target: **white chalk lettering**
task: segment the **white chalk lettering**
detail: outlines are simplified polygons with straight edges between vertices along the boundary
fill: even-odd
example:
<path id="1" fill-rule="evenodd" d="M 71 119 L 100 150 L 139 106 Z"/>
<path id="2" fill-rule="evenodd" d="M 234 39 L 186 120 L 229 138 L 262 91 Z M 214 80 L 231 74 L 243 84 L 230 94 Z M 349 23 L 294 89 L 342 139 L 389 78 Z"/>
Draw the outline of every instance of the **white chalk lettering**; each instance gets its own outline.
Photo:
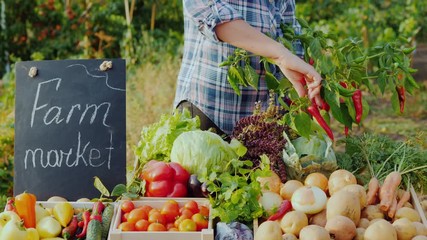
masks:
<path id="1" fill-rule="evenodd" d="M 91 117 L 90 120 L 90 124 L 94 124 L 93 123 L 97 115 L 98 110 L 102 105 L 106 105 L 107 107 L 107 108 L 104 114 L 103 121 L 103 125 L 107 127 L 110 127 L 110 125 L 106 124 L 106 120 L 110 109 L 111 103 L 107 102 L 104 102 L 98 105 L 94 104 L 86 104 L 86 107 L 84 111 L 81 116 L 79 124 L 81 124 L 86 115 L 89 110 L 93 108 L 93 112 Z"/>
<path id="2" fill-rule="evenodd" d="M 46 107 L 49 104 L 44 104 L 40 106 L 37 105 L 40 95 L 40 89 L 42 85 L 51 83 L 52 82 L 57 81 L 56 90 L 57 91 L 58 91 L 61 81 L 61 79 L 59 78 L 55 78 L 42 82 L 41 81 L 38 85 L 35 98 L 31 115 L 31 119 L 30 126 L 33 127 L 35 114 L 36 114 L 36 111 L 40 110 Z"/>
<path id="3" fill-rule="evenodd" d="M 62 123 L 61 122 L 65 119 L 60 119 L 61 109 L 61 108 L 57 106 L 53 106 L 55 107 L 50 108 L 46 113 L 43 119 L 45 124 L 48 125 L 50 125 L 54 120 L 56 124 Z M 53 111 L 56 110 L 56 113 L 53 118 L 49 121 L 47 119 L 51 112 Z"/>
<path id="4" fill-rule="evenodd" d="M 80 166 L 98 168 L 104 166 L 108 169 L 110 169 L 113 147 L 113 134 L 110 130 L 110 140 L 109 145 L 104 148 L 98 148 L 91 146 L 91 141 L 84 142 L 81 132 L 78 132 L 77 137 L 77 143 L 72 144 L 72 147 L 67 150 L 62 150 L 54 149 L 44 150 L 41 148 L 27 149 L 24 160 L 24 169 L 35 168 L 41 167 L 45 169 L 47 168 L 76 167 Z"/>

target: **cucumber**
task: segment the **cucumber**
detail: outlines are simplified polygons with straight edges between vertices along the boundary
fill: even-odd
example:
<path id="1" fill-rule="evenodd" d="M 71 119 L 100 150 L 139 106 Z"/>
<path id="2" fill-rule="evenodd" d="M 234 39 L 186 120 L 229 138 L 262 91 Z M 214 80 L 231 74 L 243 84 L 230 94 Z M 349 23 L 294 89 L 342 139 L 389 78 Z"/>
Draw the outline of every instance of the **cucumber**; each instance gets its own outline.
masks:
<path id="1" fill-rule="evenodd" d="M 102 239 L 107 239 L 111 222 L 114 214 L 114 208 L 113 204 L 108 204 L 105 208 L 102 213 Z"/>
<path id="2" fill-rule="evenodd" d="M 86 235 L 86 240 L 102 240 L 102 226 L 100 222 L 94 219 L 89 222 L 89 223 Z"/>

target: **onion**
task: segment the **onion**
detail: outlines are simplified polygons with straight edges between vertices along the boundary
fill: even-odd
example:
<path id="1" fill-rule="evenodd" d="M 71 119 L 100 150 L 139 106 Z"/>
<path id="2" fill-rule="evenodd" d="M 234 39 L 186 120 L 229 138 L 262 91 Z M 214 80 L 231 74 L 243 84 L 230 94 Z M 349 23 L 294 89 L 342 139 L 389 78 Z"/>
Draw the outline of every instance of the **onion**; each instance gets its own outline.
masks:
<path id="1" fill-rule="evenodd" d="M 307 214 L 315 214 L 321 211 L 326 207 L 327 197 L 324 191 L 319 188 L 315 186 L 305 186 L 296 190 L 293 195 L 291 201 L 293 208 L 298 211 L 301 211 Z"/>

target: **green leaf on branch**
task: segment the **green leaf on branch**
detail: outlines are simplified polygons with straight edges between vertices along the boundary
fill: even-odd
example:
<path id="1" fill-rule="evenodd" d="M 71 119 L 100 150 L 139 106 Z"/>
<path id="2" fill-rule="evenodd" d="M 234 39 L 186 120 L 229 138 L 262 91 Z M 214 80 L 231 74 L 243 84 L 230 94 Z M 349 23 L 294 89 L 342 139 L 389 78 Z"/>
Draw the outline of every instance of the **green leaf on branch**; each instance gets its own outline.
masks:
<path id="1" fill-rule="evenodd" d="M 109 191 L 108 190 L 104 185 L 99 178 L 100 177 L 95 176 L 94 179 L 94 185 L 96 189 L 100 191 L 103 196 L 105 196 L 109 197 L 110 195 Z"/>
<path id="2" fill-rule="evenodd" d="M 244 76 L 248 84 L 255 89 L 258 90 L 258 88 L 259 76 L 255 70 L 250 64 L 246 64 L 244 70 Z"/>
<path id="3" fill-rule="evenodd" d="M 310 116 L 306 113 L 301 111 L 295 116 L 294 121 L 295 127 L 297 131 L 301 136 L 309 138 L 311 131 L 311 120 Z"/>
<path id="4" fill-rule="evenodd" d="M 239 82 L 240 82 L 238 78 L 239 72 L 236 68 L 235 66 L 230 66 L 227 76 L 227 79 L 231 86 L 235 92 L 236 94 L 240 96 L 241 94 L 239 86 Z"/>
<path id="5" fill-rule="evenodd" d="M 117 197 L 121 196 L 125 193 L 127 192 L 126 186 L 123 184 L 119 184 L 115 186 L 111 193 L 111 196 L 115 196 Z"/>

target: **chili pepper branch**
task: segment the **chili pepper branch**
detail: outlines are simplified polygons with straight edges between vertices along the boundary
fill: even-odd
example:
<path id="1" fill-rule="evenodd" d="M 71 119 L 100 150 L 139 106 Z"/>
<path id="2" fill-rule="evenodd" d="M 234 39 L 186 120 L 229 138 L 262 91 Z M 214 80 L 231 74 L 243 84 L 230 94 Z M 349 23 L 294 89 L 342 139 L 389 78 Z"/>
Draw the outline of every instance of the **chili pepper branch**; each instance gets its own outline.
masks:
<path id="1" fill-rule="evenodd" d="M 316 106 L 317 110 L 313 109 L 313 104 L 307 99 L 301 101 L 290 83 L 285 77 L 278 79 L 271 70 L 271 63 L 268 59 L 260 57 L 264 70 L 262 74 L 268 88 L 275 91 L 279 97 L 279 101 L 288 112 L 284 118 L 284 122 L 295 130 L 299 135 L 307 137 L 315 132 L 327 134 L 332 140 L 333 136 L 328 125 L 329 115 L 342 124 L 346 130 L 351 129 L 354 124 L 361 124 L 369 112 L 369 105 L 363 97 L 363 92 L 368 92 L 375 96 L 379 94 L 392 93 L 392 106 L 397 113 L 404 111 L 405 93 L 412 94 L 418 86 L 412 75 L 416 70 L 410 67 L 411 63 L 410 54 L 414 51 L 415 47 L 404 47 L 410 43 L 405 39 L 399 38 L 394 41 L 381 44 L 369 48 L 363 47 L 363 40 L 355 38 L 349 38 L 339 41 L 334 35 L 323 32 L 310 27 L 307 22 L 302 19 L 298 19 L 303 31 L 297 35 L 292 27 L 284 24 L 280 25 L 284 36 L 275 39 L 293 52 L 295 43 L 300 43 L 304 49 L 304 60 L 313 65 L 323 78 L 321 95 L 324 100 L 323 106 Z M 241 87 L 251 87 L 258 89 L 260 76 L 250 65 L 250 58 L 257 57 L 241 49 L 237 49 L 226 61 L 222 63 L 220 67 L 228 67 L 228 81 L 238 95 Z M 307 124 L 316 120 L 317 124 Z M 312 115 L 318 110 L 320 114 Z M 282 101 L 285 96 L 286 101 Z"/>

